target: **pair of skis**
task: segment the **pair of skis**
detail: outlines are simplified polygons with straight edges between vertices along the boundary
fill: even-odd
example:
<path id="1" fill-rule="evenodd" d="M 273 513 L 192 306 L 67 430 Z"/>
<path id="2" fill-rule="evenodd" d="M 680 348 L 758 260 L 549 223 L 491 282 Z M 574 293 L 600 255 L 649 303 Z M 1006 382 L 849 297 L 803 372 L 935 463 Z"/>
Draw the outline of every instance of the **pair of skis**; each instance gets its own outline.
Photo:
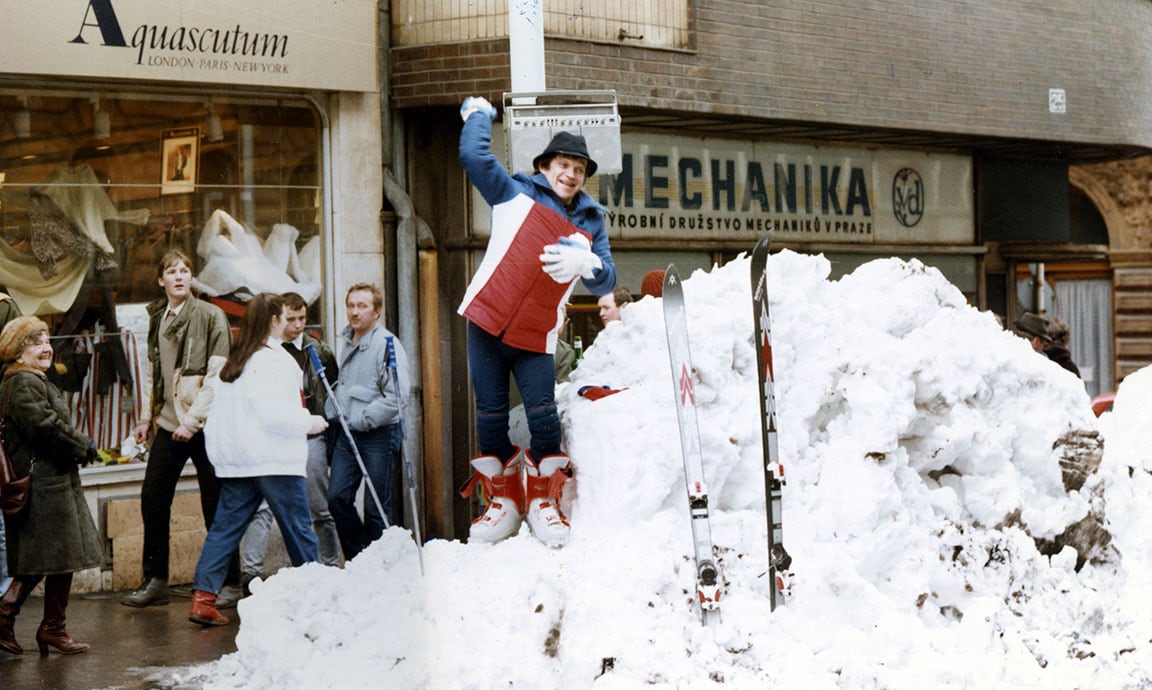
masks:
<path id="1" fill-rule="evenodd" d="M 720 623 L 720 573 L 714 557 L 709 518 L 709 497 L 703 470 L 687 324 L 687 316 L 680 276 L 672 263 L 666 270 L 662 296 L 670 362 L 675 391 L 693 539 L 696 570 L 696 591 L 703 624 L 712 627 Z M 751 275 L 761 413 L 768 528 L 768 542 L 771 609 L 784 602 L 784 594 L 789 590 L 788 571 L 791 559 L 782 545 L 781 499 L 784 476 L 777 445 L 776 419 L 767 288 L 767 259 L 772 235 L 769 231 L 756 245 L 752 253 Z"/>

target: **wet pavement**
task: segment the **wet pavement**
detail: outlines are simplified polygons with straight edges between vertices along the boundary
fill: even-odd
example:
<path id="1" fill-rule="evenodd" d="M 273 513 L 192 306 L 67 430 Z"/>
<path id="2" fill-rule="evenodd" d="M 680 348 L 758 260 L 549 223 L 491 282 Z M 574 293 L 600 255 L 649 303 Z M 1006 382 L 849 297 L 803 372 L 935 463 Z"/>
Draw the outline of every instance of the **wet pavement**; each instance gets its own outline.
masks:
<path id="1" fill-rule="evenodd" d="M 170 604 L 139 609 L 125 606 L 118 602 L 127 592 L 107 592 L 73 596 L 68 607 L 67 628 L 76 640 L 91 644 L 86 653 L 64 656 L 51 650 L 47 657 L 40 657 L 34 635 L 41 618 L 43 599 L 35 595 L 28 600 L 16 621 L 15 630 L 17 640 L 25 650 L 23 655 L 15 656 L 0 650 L 0 690 L 16 689 L 23 690 L 149 690 L 161 688 L 169 690 L 193 690 L 194 686 L 181 685 L 172 678 L 177 668 L 213 661 L 236 650 L 235 637 L 239 630 L 239 617 L 235 608 L 223 611 L 233 621 L 227 626 L 208 628 L 189 622 L 187 618 L 190 602 L 188 590 L 174 588 Z"/>

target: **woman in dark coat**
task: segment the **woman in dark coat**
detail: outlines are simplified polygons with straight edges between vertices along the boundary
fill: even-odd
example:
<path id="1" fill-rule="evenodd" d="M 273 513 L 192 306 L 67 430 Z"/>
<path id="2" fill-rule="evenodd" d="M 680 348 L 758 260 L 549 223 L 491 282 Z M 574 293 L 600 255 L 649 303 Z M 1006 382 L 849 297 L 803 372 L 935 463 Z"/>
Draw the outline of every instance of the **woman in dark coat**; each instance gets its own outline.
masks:
<path id="1" fill-rule="evenodd" d="M 31 495 L 26 510 L 15 518 L 5 516 L 8 544 L 8 565 L 13 581 L 0 599 L 0 649 L 16 655 L 23 652 L 13 632 L 14 621 L 32 589 L 44 579 L 44 617 L 35 636 L 41 655 L 46 655 L 50 646 L 67 655 L 86 651 L 89 645 L 75 641 L 65 629 L 65 616 L 74 572 L 101 564 L 102 554 L 97 532 L 81 487 L 78 466 L 91 461 L 96 453 L 93 442 L 70 425 L 62 393 L 46 377 L 44 372 L 53 364 L 46 323 L 33 316 L 22 316 L 8 323 L 0 334 L 0 359 L 7 364 L 0 389 L 0 417 L 3 423 L 5 447 L 18 477 L 32 472 Z"/>

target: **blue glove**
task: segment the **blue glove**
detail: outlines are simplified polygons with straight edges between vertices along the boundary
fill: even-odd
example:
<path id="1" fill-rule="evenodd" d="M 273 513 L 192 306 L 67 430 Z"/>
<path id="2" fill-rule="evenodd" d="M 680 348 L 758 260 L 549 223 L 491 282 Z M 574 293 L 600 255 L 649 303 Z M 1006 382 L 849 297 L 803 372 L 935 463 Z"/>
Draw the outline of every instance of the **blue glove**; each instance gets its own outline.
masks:
<path id="1" fill-rule="evenodd" d="M 462 119 L 466 122 L 473 113 L 480 112 L 486 114 L 493 122 L 497 116 L 497 110 L 486 98 L 470 96 L 464 99 L 460 111 Z"/>
<path id="2" fill-rule="evenodd" d="M 542 263 L 542 270 L 558 283 L 563 284 L 571 282 L 578 276 L 590 279 L 594 276 L 594 271 L 602 268 L 602 261 L 590 248 L 590 243 L 584 235 L 577 233 L 569 237 L 561 237 L 556 244 L 544 246 L 544 253 L 538 256 Z"/>

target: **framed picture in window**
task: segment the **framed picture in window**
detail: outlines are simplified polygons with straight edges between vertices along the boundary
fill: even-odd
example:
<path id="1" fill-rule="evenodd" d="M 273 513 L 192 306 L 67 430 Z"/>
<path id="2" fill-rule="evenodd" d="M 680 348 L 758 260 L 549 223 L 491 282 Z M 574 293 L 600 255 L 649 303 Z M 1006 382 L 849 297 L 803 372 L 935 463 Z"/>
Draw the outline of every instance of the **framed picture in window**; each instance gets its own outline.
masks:
<path id="1" fill-rule="evenodd" d="M 198 126 L 165 131 L 162 139 L 161 152 L 161 194 L 165 195 L 172 194 L 189 193 L 195 190 L 198 171 L 200 132 Z"/>

